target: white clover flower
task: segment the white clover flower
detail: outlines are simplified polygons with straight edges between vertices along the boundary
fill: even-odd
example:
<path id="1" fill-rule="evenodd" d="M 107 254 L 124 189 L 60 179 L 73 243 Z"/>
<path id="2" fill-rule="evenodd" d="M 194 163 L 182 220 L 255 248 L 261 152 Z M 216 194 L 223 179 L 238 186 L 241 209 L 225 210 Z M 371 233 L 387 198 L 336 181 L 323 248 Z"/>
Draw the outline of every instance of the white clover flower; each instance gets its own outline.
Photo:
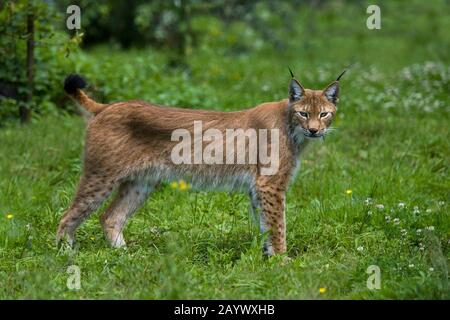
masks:
<path id="1" fill-rule="evenodd" d="M 425 228 L 430 231 L 434 231 L 435 227 L 433 226 L 429 226 Z"/>
<path id="2" fill-rule="evenodd" d="M 402 202 L 400 202 L 399 204 L 398 202 L 398 206 L 401 210 L 402 209 L 406 207 L 406 204 Z"/>
<path id="3" fill-rule="evenodd" d="M 394 218 L 393 223 L 397 225 L 400 223 L 400 219 L 398 218 Z"/>
<path id="4" fill-rule="evenodd" d="M 384 210 L 384 205 L 382 204 L 377 204 L 375 207 L 379 210 L 381 211 Z"/>
<path id="5" fill-rule="evenodd" d="M 413 211 L 414 214 L 419 214 L 420 212 L 419 208 L 417 207 L 419 206 L 414 206 Z"/>
<path id="6" fill-rule="evenodd" d="M 409 264 L 409 268 L 414 268 L 416 266 L 413 264 Z"/>
<path id="7" fill-rule="evenodd" d="M 443 201 L 439 201 L 438 204 L 440 206 L 444 206 L 445 204 L 445 202 Z"/>
<path id="8" fill-rule="evenodd" d="M 431 266 L 429 269 L 430 272 L 433 272 L 434 270 L 433 266 L 432 268 Z"/>
<path id="9" fill-rule="evenodd" d="M 408 232 L 407 231 L 406 229 L 402 229 L 401 232 L 402 235 L 405 236 L 406 236 Z"/>
<path id="10" fill-rule="evenodd" d="M 418 234 L 422 233 L 422 229 L 417 229 L 416 232 Z"/>
<path id="11" fill-rule="evenodd" d="M 427 210 L 426 208 L 426 213 L 431 213 L 432 211 L 431 207 L 430 209 L 429 207 Z"/>
<path id="12" fill-rule="evenodd" d="M 368 215 L 372 215 L 372 211 L 370 209 L 367 213 Z"/>
<path id="13" fill-rule="evenodd" d="M 357 251 L 362 252 L 364 250 L 363 246 L 358 246 L 357 249 Z"/>
<path id="14" fill-rule="evenodd" d="M 391 218 L 388 214 L 386 217 L 385 215 L 385 218 L 386 222 L 390 222 Z"/>
<path id="15" fill-rule="evenodd" d="M 372 204 L 372 198 L 366 198 L 364 201 L 365 205 L 369 205 Z"/>
<path id="16" fill-rule="evenodd" d="M 397 105 L 392 101 L 388 101 L 387 103 L 386 101 L 383 105 L 384 108 L 387 109 L 395 107 Z"/>
<path id="17" fill-rule="evenodd" d="M 150 226 L 149 231 L 154 234 L 158 234 L 159 233 L 159 229 L 156 227 L 151 227 Z"/>

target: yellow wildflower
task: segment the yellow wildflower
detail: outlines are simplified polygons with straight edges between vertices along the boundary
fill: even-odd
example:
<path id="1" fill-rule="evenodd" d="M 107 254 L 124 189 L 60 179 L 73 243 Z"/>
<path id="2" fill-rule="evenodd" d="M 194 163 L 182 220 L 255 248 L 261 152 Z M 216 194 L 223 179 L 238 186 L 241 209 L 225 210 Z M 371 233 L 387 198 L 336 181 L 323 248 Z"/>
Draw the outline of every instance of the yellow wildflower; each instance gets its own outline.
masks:
<path id="1" fill-rule="evenodd" d="M 15 216 L 12 214 L 7 214 L 6 218 L 7 216 L 7 219 L 11 219 Z"/>
<path id="2" fill-rule="evenodd" d="M 173 189 L 177 189 L 182 190 L 190 189 L 191 187 L 191 185 L 187 183 L 187 182 L 183 180 L 178 180 L 180 181 L 174 181 L 170 183 L 170 187 Z"/>
<path id="3" fill-rule="evenodd" d="M 319 293 L 322 294 L 326 293 L 327 289 L 325 287 L 321 287 L 320 289 L 319 287 Z"/>
<path id="4" fill-rule="evenodd" d="M 185 180 L 180 180 L 179 183 L 179 189 L 181 190 L 185 190 L 190 188 L 189 184 L 184 181 Z"/>
<path id="5" fill-rule="evenodd" d="M 347 189 L 346 192 L 346 194 L 350 195 L 354 192 L 350 189 Z"/>

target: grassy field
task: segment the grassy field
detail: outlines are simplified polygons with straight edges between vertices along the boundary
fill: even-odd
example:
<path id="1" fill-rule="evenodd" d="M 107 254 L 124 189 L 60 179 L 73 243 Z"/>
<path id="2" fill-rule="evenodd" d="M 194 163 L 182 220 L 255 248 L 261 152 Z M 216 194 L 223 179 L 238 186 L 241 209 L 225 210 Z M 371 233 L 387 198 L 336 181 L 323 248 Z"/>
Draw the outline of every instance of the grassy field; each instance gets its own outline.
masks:
<path id="1" fill-rule="evenodd" d="M 49 115 L 38 117 L 28 126 L 6 124 L 0 131 L 0 299 L 49 298 L 90 299 L 94 298 L 185 299 L 201 298 L 230 299 L 450 299 L 448 276 L 450 237 L 449 200 L 449 105 L 450 67 L 432 48 L 439 46 L 431 40 L 429 46 L 416 47 L 412 37 L 394 38 L 384 33 L 355 46 L 357 35 L 351 35 L 337 54 L 322 49 L 317 55 L 303 54 L 301 50 L 278 53 L 264 49 L 236 56 L 212 55 L 211 50 L 199 49 L 189 58 L 190 72 L 168 71 L 164 66 L 164 53 L 147 50 L 109 52 L 105 47 L 76 55 L 75 70 L 92 79 L 91 93 L 108 101 L 136 98 L 164 104 L 223 110 L 235 110 L 286 97 L 289 63 L 305 87 L 321 88 L 333 80 L 347 63 L 357 62 L 342 81 L 342 92 L 334 134 L 312 146 L 302 159 L 302 167 L 287 196 L 287 234 L 289 263 L 284 263 L 282 257 L 264 258 L 261 254 L 261 238 L 248 213 L 249 205 L 246 195 L 220 192 L 207 193 L 175 188 L 169 184 L 154 194 L 130 221 L 125 230 L 127 249 L 109 249 L 95 213 L 79 230 L 77 235 L 78 245 L 74 252 L 59 251 L 55 244 L 55 231 L 61 215 L 70 203 L 80 174 L 84 126 L 83 119 L 72 115 Z M 367 289 L 367 267 L 377 265 L 381 272 L 381 290 Z M 66 285 L 71 264 L 81 269 L 81 290 L 69 290 Z M 324 44 L 311 44 L 315 48 L 327 48 Z M 375 42 L 380 46 L 373 52 Z"/>

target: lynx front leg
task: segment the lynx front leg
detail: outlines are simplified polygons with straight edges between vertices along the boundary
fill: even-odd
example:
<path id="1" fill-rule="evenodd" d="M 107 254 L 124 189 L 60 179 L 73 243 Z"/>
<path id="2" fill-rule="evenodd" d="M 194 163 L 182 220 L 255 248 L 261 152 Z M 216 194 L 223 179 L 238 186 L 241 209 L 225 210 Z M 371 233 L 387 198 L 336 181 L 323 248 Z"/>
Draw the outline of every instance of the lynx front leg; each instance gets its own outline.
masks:
<path id="1" fill-rule="evenodd" d="M 261 185 L 258 189 L 258 197 L 260 208 L 260 224 L 261 232 L 268 232 L 268 237 L 264 246 L 264 253 L 268 255 L 273 255 L 279 253 L 285 253 L 287 249 L 286 244 L 286 234 L 285 211 L 285 193 L 284 189 L 278 186 L 266 185 Z"/>

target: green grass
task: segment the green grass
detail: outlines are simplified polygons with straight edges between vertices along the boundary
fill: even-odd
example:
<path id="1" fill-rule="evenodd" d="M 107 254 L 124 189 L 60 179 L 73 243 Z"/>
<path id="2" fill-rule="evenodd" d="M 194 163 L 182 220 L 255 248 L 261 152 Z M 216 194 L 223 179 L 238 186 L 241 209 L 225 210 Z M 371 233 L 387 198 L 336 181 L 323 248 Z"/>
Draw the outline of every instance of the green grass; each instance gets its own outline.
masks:
<path id="1" fill-rule="evenodd" d="M 77 232 L 78 247 L 74 252 L 59 251 L 55 244 L 55 231 L 61 215 L 69 205 L 80 174 L 84 124 L 80 117 L 57 115 L 38 117 L 28 126 L 6 124 L 0 131 L 0 299 L 29 298 L 120 298 L 165 299 L 172 298 L 261 299 L 449 299 L 448 269 L 450 237 L 449 200 L 449 163 L 450 155 L 448 94 L 450 71 L 447 60 L 427 55 L 429 48 L 438 44 L 429 38 L 430 46 L 415 47 L 414 36 L 394 38 L 386 32 L 375 40 L 356 41 L 355 35 L 349 35 L 345 46 L 334 52 L 326 50 L 277 53 L 266 48 L 235 56 L 199 49 L 189 57 L 190 72 L 166 70 L 164 53 L 151 51 L 110 52 L 103 48 L 76 55 L 75 69 L 88 76 L 93 86 L 90 90 L 100 98 L 108 101 L 137 98 L 165 104 L 222 110 L 234 110 L 285 97 L 289 79 L 286 66 L 290 64 L 306 87 L 323 87 L 339 74 L 343 66 L 354 58 L 358 62 L 342 81 L 342 92 L 335 133 L 322 142 L 315 143 L 303 157 L 300 173 L 290 188 L 287 199 L 287 230 L 288 254 L 292 261 L 286 264 L 281 257 L 264 258 L 261 253 L 262 239 L 248 215 L 249 204 L 246 195 L 217 192 L 207 193 L 175 190 L 167 186 L 156 192 L 128 223 L 125 232 L 128 249 L 109 249 L 95 213 Z M 81 271 L 81 291 L 70 291 L 66 285 L 69 265 L 77 265 Z M 381 273 L 381 290 L 369 290 L 366 285 L 369 265 L 379 266 Z M 370 63 L 359 57 L 369 57 L 377 41 L 380 59 Z M 313 44 L 313 49 L 326 48 L 326 43 Z M 319 293 L 319 288 L 327 288 L 325 293 Z M 400 51 L 391 45 L 396 42 Z"/>

